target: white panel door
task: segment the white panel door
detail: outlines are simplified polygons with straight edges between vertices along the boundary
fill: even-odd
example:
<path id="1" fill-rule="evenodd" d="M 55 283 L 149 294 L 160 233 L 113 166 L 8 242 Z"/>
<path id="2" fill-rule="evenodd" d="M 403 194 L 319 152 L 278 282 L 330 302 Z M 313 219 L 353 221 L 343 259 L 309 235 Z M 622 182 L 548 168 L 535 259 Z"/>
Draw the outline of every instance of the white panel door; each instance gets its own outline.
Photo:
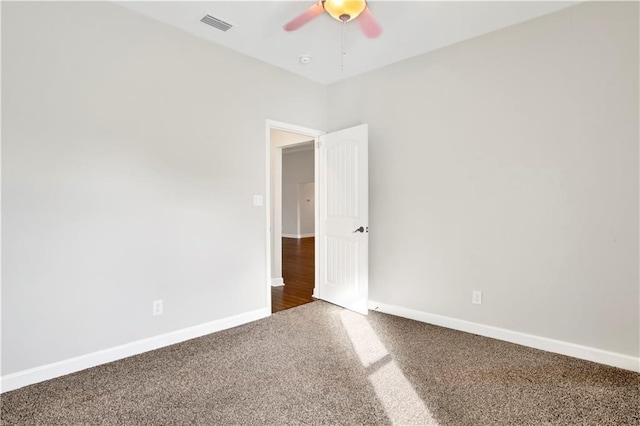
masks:
<path id="1" fill-rule="evenodd" d="M 368 128 L 366 124 L 324 135 L 319 138 L 317 175 L 318 205 L 318 217 L 316 243 L 317 256 L 316 297 L 366 315 L 367 311 L 368 285 Z"/>
<path id="2" fill-rule="evenodd" d="M 312 183 L 298 183 L 298 235 L 304 237 L 309 236 L 313 236 L 315 231 L 315 183 L 311 182 Z"/>

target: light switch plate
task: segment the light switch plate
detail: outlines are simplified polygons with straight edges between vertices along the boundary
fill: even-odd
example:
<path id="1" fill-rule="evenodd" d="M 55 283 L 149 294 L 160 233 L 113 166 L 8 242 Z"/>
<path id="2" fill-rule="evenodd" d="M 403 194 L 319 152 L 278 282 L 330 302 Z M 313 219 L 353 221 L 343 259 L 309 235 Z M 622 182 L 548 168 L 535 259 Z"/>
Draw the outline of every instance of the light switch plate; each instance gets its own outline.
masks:
<path id="1" fill-rule="evenodd" d="M 263 206 L 263 195 L 259 194 L 254 194 L 253 197 L 253 206 Z"/>

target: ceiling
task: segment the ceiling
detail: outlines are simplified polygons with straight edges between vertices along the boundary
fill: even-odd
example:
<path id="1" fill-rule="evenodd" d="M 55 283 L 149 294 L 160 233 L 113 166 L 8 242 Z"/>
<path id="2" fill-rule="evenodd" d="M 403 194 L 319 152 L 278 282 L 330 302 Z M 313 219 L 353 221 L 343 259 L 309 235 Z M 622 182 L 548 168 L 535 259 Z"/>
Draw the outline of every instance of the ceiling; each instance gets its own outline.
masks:
<path id="1" fill-rule="evenodd" d="M 197 36 L 240 52 L 318 82 L 327 84 L 350 77 L 402 60 L 565 8 L 578 2 L 510 1 L 473 1 L 469 2 L 451 1 L 369 1 L 369 7 L 385 31 L 377 39 L 367 39 L 361 33 L 357 22 L 348 23 L 342 29 L 342 24 L 324 13 L 296 31 L 286 32 L 281 28 L 284 24 L 313 5 L 313 0 L 307 1 L 229 1 L 195 2 L 170 1 L 128 2 L 119 3 L 127 8 L 184 30 Z M 228 31 L 224 32 L 200 22 L 201 18 L 208 14 L 233 25 Z M 312 62 L 306 65 L 299 62 L 300 55 L 311 55 Z M 343 29 L 346 54 L 342 65 L 341 45 Z"/>

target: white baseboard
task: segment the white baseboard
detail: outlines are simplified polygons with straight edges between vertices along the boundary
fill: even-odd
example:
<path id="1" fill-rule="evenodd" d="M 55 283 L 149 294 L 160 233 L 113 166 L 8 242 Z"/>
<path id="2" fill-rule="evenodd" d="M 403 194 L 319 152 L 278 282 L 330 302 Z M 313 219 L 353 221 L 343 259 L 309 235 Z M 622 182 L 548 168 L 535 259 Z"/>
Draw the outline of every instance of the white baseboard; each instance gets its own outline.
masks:
<path id="1" fill-rule="evenodd" d="M 314 233 L 310 233 L 308 234 L 282 234 L 282 237 L 287 238 L 292 238 L 297 239 L 314 237 L 315 235 Z"/>
<path id="2" fill-rule="evenodd" d="M 103 350 L 57 362 L 6 375 L 0 378 L 0 393 L 9 391 L 40 382 L 58 377 L 103 364 L 178 343 L 261 319 L 271 315 L 271 307 L 266 307 L 257 310 L 217 320 L 207 323 L 164 334 Z"/>
<path id="3" fill-rule="evenodd" d="M 282 286 L 285 284 L 283 278 L 281 277 L 277 278 L 272 278 L 271 281 L 271 286 L 274 287 Z"/>
<path id="4" fill-rule="evenodd" d="M 640 358 L 567 342 L 552 339 L 486 325 L 425 312 L 369 300 L 369 309 L 444 327 L 518 344 L 525 346 L 599 363 L 637 372 L 640 372 Z"/>

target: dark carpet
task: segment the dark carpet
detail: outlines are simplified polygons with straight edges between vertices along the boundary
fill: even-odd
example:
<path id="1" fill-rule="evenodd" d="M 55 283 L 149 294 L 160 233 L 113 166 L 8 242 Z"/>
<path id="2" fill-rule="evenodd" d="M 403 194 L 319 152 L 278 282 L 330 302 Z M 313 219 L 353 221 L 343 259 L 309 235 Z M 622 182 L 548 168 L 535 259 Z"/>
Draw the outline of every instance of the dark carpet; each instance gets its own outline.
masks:
<path id="1" fill-rule="evenodd" d="M 2 425 L 209 425 L 372 424 L 465 425 L 640 425 L 640 374 L 375 312 L 364 317 L 323 302 L 315 302 L 275 314 L 266 319 L 3 394 L 1 398 Z"/>

